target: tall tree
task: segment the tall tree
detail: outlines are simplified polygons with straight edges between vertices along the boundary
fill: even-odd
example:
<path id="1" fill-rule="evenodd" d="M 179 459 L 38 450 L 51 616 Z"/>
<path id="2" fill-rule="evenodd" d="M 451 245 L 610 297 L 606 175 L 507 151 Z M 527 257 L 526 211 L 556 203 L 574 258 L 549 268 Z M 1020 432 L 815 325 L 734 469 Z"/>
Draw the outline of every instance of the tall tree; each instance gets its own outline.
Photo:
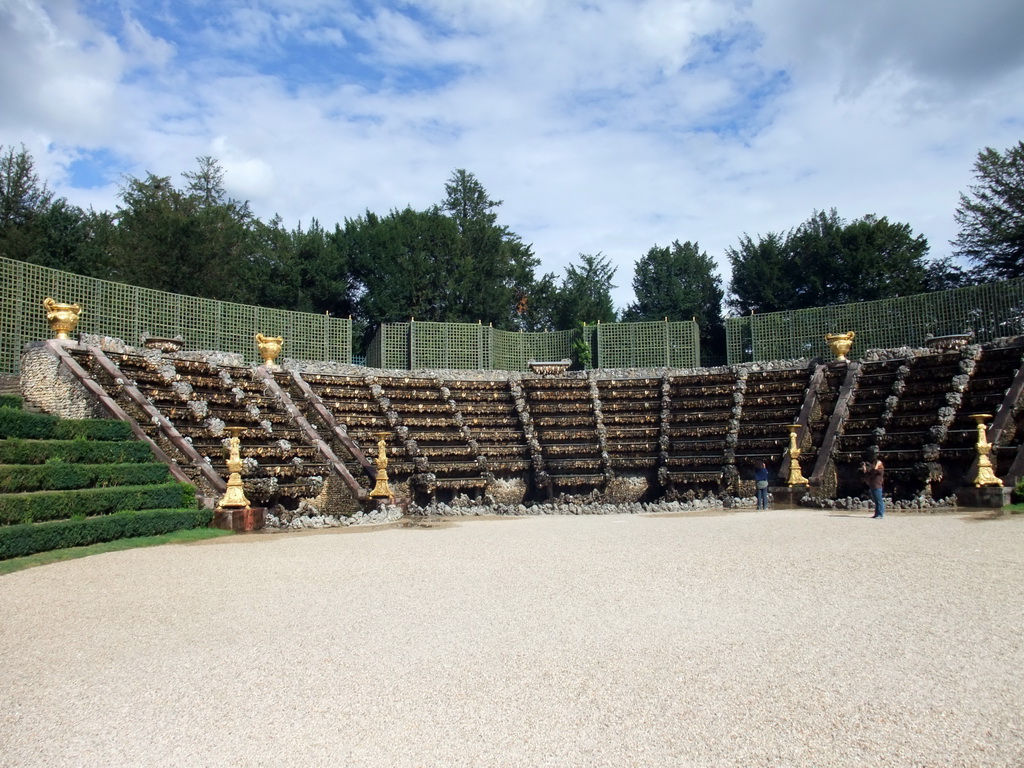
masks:
<path id="1" fill-rule="evenodd" d="M 600 322 L 615 322 L 616 316 L 611 292 L 616 286 L 611 283 L 616 271 L 611 265 L 610 260 L 600 254 L 586 254 L 580 253 L 578 265 L 568 265 L 558 293 L 555 315 L 555 324 L 558 329 L 567 329 L 575 327 L 582 323 L 593 324 Z"/>
<path id="2" fill-rule="evenodd" d="M 104 233 L 109 229 L 109 216 L 85 212 L 62 197 L 56 198 L 35 171 L 33 159 L 23 145 L 20 150 L 0 147 L 0 255 L 21 261 L 97 277 L 106 277 Z"/>
<path id="3" fill-rule="evenodd" d="M 251 258 L 250 302 L 272 307 L 307 312 L 347 316 L 354 313 L 354 285 L 344 237 L 337 225 L 334 232 L 327 232 L 315 218 L 306 229 L 300 224 L 290 231 L 284 228 L 278 216 L 267 223 L 256 222 L 253 235 L 257 243 Z"/>
<path id="4" fill-rule="evenodd" d="M 815 212 L 811 218 L 784 236 L 772 232 L 755 243 L 747 235 L 740 240 L 740 249 L 727 249 L 733 272 L 731 305 L 742 313 L 752 311 L 765 312 L 880 299 L 920 292 L 926 289 L 928 244 L 924 236 L 914 236 L 908 224 L 889 222 L 887 218 L 868 215 L 847 224 L 834 209 L 828 212 Z"/>
<path id="5" fill-rule="evenodd" d="M 977 184 L 970 187 L 970 195 L 961 194 L 956 216 L 960 229 L 957 239 L 953 243 L 957 254 L 966 257 L 976 264 L 979 278 L 989 280 L 1011 279 L 1024 276 L 1024 140 L 1002 153 L 989 147 L 980 152 L 973 168 Z"/>
<path id="6" fill-rule="evenodd" d="M 35 170 L 33 159 L 24 146 L 17 152 L 13 146 L 5 148 L 0 144 L 0 228 L 5 230 L 10 227 L 23 226 L 29 223 L 50 205 L 53 197 L 45 183 L 41 182 Z"/>
<path id="7" fill-rule="evenodd" d="M 436 208 L 421 212 L 408 208 L 380 217 L 369 211 L 363 216 L 347 220 L 336 237 L 351 263 L 358 290 L 357 317 L 372 332 L 377 324 L 405 321 L 411 318 L 435 321 L 469 321 L 453 310 L 453 285 L 449 282 L 447 269 L 457 256 L 459 247 L 459 233 L 455 221 Z"/>
<path id="8" fill-rule="evenodd" d="M 459 233 L 458 245 L 448 264 L 438 265 L 450 290 L 448 297 L 448 313 L 464 322 L 483 321 L 501 328 L 520 327 L 518 309 L 520 298 L 533 287 L 534 269 L 539 263 L 528 246 L 506 227 L 498 223 L 496 210 L 502 202 L 491 199 L 486 190 L 473 174 L 463 169 L 455 169 L 445 186 L 446 195 L 440 210 L 447 212 L 456 225 Z"/>
<path id="9" fill-rule="evenodd" d="M 226 192 L 224 184 L 225 172 L 219 162 L 210 156 L 201 156 L 196 158 L 197 166 L 196 170 L 181 173 L 187 182 L 186 188 L 188 192 L 202 208 L 209 208 L 227 203 Z"/>
<path id="10" fill-rule="evenodd" d="M 254 222 L 247 203 L 225 198 L 221 184 L 223 173 L 211 158 L 198 158 L 199 170 L 185 175 L 188 185 L 183 189 L 176 188 L 168 177 L 149 174 L 143 179 L 128 177 L 122 186 L 111 245 L 113 279 L 156 289 L 218 299 L 249 301 L 250 270 L 257 241 L 253 233 Z"/>
<path id="11" fill-rule="evenodd" d="M 636 301 L 624 311 L 623 320 L 636 322 L 668 319 L 674 321 L 696 318 L 700 328 L 702 348 L 724 355 L 725 330 L 722 315 L 723 292 L 720 277 L 715 274 L 715 263 L 705 252 L 701 252 L 698 243 L 689 241 L 682 244 L 676 239 L 669 248 L 654 246 L 636 262 L 633 284 Z"/>
<path id="12" fill-rule="evenodd" d="M 753 311 L 766 312 L 780 311 L 796 306 L 797 300 L 796 282 L 790 272 L 793 268 L 791 257 L 787 250 L 787 238 L 785 234 L 770 232 L 766 235 L 759 235 L 756 242 L 746 233 L 740 239 L 739 248 L 727 248 L 726 253 L 732 268 L 731 296 L 730 303 L 739 314 L 747 314 Z"/>

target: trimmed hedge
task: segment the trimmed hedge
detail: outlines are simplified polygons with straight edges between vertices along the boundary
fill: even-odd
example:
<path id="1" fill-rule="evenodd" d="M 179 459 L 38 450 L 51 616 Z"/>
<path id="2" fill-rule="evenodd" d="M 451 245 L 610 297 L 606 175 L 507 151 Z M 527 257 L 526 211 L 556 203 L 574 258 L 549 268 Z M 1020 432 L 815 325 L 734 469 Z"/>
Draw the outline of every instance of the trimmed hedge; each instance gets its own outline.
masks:
<path id="1" fill-rule="evenodd" d="M 159 463 L 74 464 L 57 460 L 41 465 L 0 465 L 0 493 L 25 492 L 44 490 L 64 490 L 94 487 L 108 487 L 159 484 L 168 482 L 172 480 L 167 465 Z"/>
<path id="2" fill-rule="evenodd" d="M 4 394 L 0 396 L 0 408 L 10 408 L 20 410 L 23 406 L 23 399 L 20 395 Z"/>
<path id="3" fill-rule="evenodd" d="M 0 527 L 0 560 L 24 556 L 47 551 L 135 537 L 165 534 L 173 531 L 208 526 L 214 513 L 207 509 L 155 509 L 138 512 L 126 511 L 95 518 Z"/>
<path id="4" fill-rule="evenodd" d="M 41 464 L 53 459 L 76 463 L 107 464 L 149 462 L 154 459 L 148 444 L 136 441 L 28 440 L 11 438 L 0 440 L 0 464 Z"/>
<path id="5" fill-rule="evenodd" d="M 157 485 L 110 488 L 96 488 L 62 491 L 42 491 L 30 493 L 0 495 L 0 525 L 8 525 L 66 519 L 79 516 L 87 517 L 105 515 L 124 510 L 160 509 L 165 508 L 196 508 L 195 488 L 190 484 L 174 482 Z"/>
<path id="6" fill-rule="evenodd" d="M 134 439 L 129 423 L 114 420 L 94 419 L 62 419 L 50 414 L 35 413 L 7 408 L 0 408 L 0 438 L 46 439 L 127 440 Z"/>

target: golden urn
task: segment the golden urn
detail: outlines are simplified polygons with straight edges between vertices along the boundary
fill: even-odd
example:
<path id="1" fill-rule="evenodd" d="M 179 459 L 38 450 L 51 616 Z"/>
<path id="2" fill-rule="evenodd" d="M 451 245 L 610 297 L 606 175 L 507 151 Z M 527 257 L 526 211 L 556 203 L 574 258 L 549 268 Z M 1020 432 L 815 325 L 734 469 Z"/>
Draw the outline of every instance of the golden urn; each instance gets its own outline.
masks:
<path id="1" fill-rule="evenodd" d="M 46 320 L 57 339 L 66 340 L 70 338 L 69 334 L 73 332 L 78 323 L 82 309 L 78 304 L 59 303 L 52 298 L 48 297 L 42 301 L 46 312 Z"/>
<path id="2" fill-rule="evenodd" d="M 229 439 L 227 467 L 229 474 L 226 491 L 219 503 L 220 508 L 246 508 L 250 506 L 250 502 L 245 495 L 241 475 L 243 465 L 240 454 L 240 442 L 239 435 L 242 431 L 243 427 L 229 427 L 228 431 L 232 434 Z"/>
<path id="3" fill-rule="evenodd" d="M 831 333 L 825 335 L 825 339 L 836 358 L 837 362 L 847 362 L 847 356 L 850 351 L 856 333 L 850 330 L 849 332 L 833 334 Z"/>
<path id="4" fill-rule="evenodd" d="M 787 483 L 790 487 L 798 485 L 809 485 L 809 481 L 803 475 L 798 461 L 801 454 L 801 450 L 798 446 L 797 441 L 797 432 L 802 426 L 798 424 L 787 425 L 790 432 L 789 454 L 790 460 L 789 477 Z"/>
<path id="5" fill-rule="evenodd" d="M 280 354 L 284 341 L 283 337 L 269 337 L 257 332 L 255 338 L 259 353 L 264 363 L 267 368 L 277 368 L 276 359 Z"/>
<path id="6" fill-rule="evenodd" d="M 992 447 L 987 438 L 985 422 L 993 417 L 989 414 L 972 413 L 969 417 L 975 420 L 978 434 L 976 448 L 978 455 L 978 469 L 974 483 L 975 487 L 990 486 L 1003 486 L 1002 482 L 995 474 L 990 455 Z"/>

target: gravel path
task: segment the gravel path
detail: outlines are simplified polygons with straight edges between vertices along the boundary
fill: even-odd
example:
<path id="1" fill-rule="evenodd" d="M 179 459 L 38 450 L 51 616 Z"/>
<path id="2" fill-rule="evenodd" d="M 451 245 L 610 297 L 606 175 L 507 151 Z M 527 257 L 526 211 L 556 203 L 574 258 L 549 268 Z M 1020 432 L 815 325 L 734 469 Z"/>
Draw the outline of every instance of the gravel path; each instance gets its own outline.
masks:
<path id="1" fill-rule="evenodd" d="M 0 577 L 0 766 L 628 766 L 1024 766 L 1024 516 L 979 521 L 966 515 L 891 516 L 883 521 L 821 511 L 775 510 L 714 515 L 462 519 L 433 526 L 249 536 L 95 556 Z"/>

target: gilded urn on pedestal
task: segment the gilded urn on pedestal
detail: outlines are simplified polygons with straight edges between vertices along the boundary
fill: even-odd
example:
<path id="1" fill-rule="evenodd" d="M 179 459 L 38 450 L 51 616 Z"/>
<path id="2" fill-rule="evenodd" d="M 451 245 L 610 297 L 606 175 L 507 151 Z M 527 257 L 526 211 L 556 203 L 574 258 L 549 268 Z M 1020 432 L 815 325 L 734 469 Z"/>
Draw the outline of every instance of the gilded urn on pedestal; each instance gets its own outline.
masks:
<path id="1" fill-rule="evenodd" d="M 267 368 L 277 368 L 276 359 L 280 354 L 284 341 L 283 337 L 269 337 L 257 332 L 255 336 L 259 353 L 264 363 Z"/>
<path id="2" fill-rule="evenodd" d="M 850 351 L 856 333 L 850 330 L 849 332 L 833 334 L 831 333 L 825 335 L 825 339 L 836 358 L 837 362 L 847 362 L 847 356 Z"/>
<path id="3" fill-rule="evenodd" d="M 82 309 L 78 304 L 70 304 L 57 302 L 52 298 L 48 297 L 43 300 L 43 305 L 46 310 L 46 319 L 52 331 L 56 334 L 56 338 L 62 340 L 68 340 L 78 323 Z"/>

